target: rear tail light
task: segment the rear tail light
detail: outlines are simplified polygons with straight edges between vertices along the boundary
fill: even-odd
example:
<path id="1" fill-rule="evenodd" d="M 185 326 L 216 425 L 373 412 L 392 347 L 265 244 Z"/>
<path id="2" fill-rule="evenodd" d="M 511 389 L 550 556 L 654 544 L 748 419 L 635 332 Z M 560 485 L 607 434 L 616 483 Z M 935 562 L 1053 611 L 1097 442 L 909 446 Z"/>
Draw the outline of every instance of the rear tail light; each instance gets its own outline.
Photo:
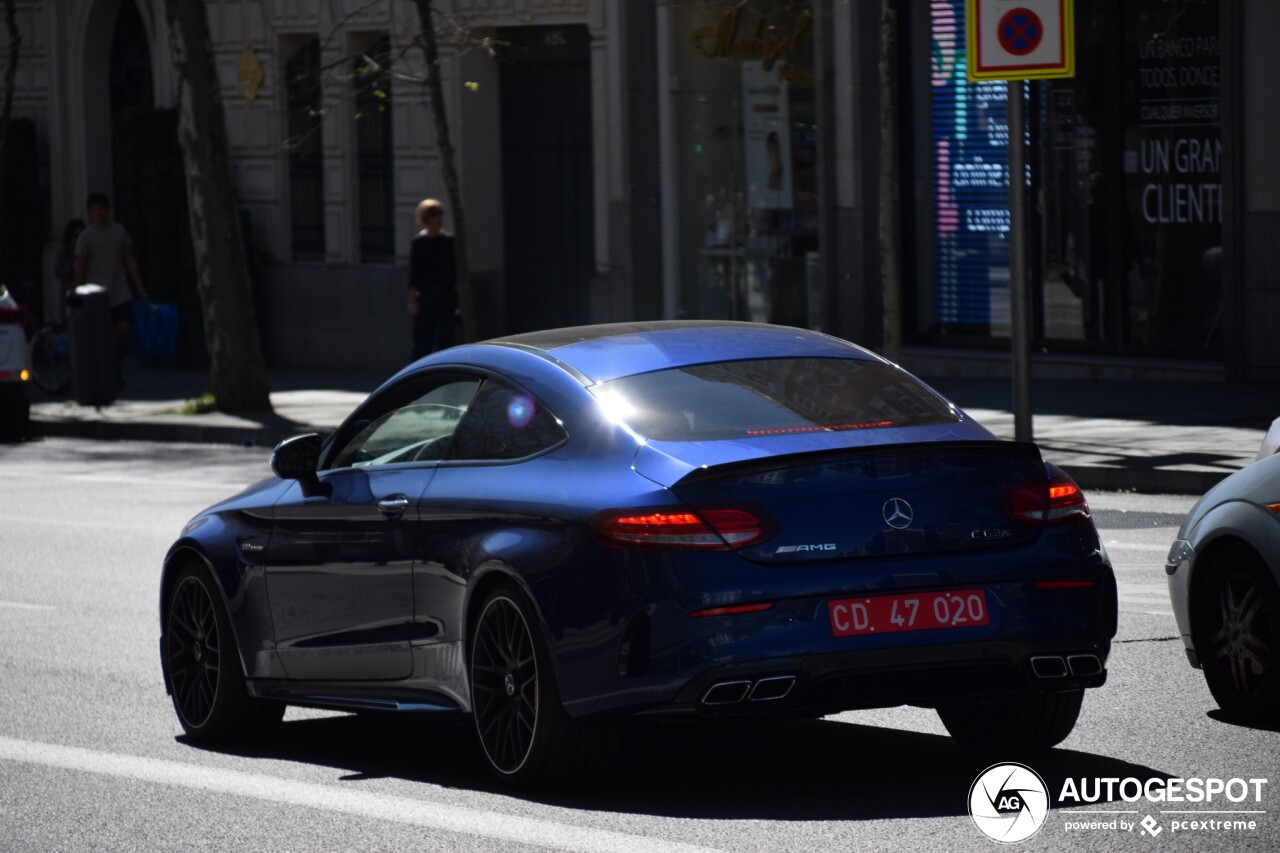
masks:
<path id="1" fill-rule="evenodd" d="M 0 308 L 0 324 L 18 324 L 23 322 L 23 312 L 21 308 Z"/>
<path id="2" fill-rule="evenodd" d="M 1012 514 L 1019 519 L 1044 526 L 1064 523 L 1082 517 L 1089 517 L 1090 509 L 1083 493 L 1071 478 L 1059 470 L 1055 470 L 1046 486 L 1023 488 L 1015 493 L 1012 500 Z"/>
<path id="3" fill-rule="evenodd" d="M 595 521 L 595 528 L 608 544 L 624 547 L 643 547 L 690 550 L 731 550 L 767 538 L 771 527 L 762 512 L 736 508 L 704 508 L 691 510 L 663 509 L 618 510 L 606 512 Z"/>

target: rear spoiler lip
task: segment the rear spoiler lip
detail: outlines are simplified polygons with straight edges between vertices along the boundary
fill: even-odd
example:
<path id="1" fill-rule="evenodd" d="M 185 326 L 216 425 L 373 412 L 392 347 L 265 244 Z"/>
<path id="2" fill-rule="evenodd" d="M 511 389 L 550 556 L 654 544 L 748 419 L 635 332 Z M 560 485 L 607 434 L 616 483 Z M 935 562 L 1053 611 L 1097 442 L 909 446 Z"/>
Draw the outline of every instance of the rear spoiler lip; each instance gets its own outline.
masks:
<path id="1" fill-rule="evenodd" d="M 700 482 L 729 475 L 741 476 L 791 466 L 821 464 L 889 452 L 929 452 L 961 450 L 966 452 L 989 453 L 993 455 L 1026 455 L 1044 463 L 1039 447 L 1034 443 L 1010 441 L 998 439 L 988 440 L 961 439 L 892 444 L 882 444 L 811 451 L 761 457 L 696 468 L 674 482 L 669 488 L 694 485 Z"/>

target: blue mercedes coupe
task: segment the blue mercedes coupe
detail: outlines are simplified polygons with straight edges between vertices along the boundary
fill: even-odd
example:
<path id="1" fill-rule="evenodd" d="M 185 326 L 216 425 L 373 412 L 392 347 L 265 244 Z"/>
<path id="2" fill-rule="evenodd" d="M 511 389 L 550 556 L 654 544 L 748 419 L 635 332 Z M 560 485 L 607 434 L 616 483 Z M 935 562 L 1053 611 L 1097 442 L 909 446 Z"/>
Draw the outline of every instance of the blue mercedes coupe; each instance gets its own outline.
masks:
<path id="1" fill-rule="evenodd" d="M 470 714 L 487 762 L 498 778 L 525 787 L 574 777 L 605 761 L 616 721 L 637 714 L 702 719 L 821 716 L 846 710 L 907 704 L 935 708 L 956 740 L 1001 752 L 1048 749 L 1071 733 L 1086 689 L 1102 685 L 1117 613 L 1114 575 L 1079 487 L 1031 445 L 1002 441 L 903 369 L 853 344 L 816 332 L 758 324 L 690 321 L 604 325 L 545 331 L 452 348 L 416 361 L 377 390 L 331 435 L 293 437 L 274 450 L 271 477 L 194 517 L 165 558 L 160 588 L 160 650 L 165 682 L 183 729 L 196 742 L 256 737 L 280 723 L 285 706 Z"/>

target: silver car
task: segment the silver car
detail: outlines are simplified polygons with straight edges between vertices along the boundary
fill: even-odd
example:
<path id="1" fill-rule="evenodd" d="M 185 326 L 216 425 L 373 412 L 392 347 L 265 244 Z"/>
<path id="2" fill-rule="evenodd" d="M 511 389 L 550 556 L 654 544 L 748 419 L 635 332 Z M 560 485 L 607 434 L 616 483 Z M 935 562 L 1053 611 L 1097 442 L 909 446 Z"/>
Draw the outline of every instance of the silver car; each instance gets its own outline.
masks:
<path id="1" fill-rule="evenodd" d="M 1203 669 L 1208 686 L 1221 709 L 1242 718 L 1280 720 L 1280 455 L 1273 455 L 1256 462 L 1227 478 L 1200 499 L 1182 526 L 1166 561 L 1170 595 L 1178 625 L 1191 665 Z"/>

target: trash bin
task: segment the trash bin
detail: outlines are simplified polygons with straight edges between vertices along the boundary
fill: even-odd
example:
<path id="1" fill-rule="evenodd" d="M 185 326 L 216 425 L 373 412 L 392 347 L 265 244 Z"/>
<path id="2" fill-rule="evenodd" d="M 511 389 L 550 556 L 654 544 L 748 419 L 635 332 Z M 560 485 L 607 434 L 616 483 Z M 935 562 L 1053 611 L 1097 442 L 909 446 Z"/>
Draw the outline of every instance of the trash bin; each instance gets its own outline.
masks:
<path id="1" fill-rule="evenodd" d="M 117 364 L 115 353 L 114 330 L 111 323 L 109 295 L 106 289 L 96 284 L 86 284 L 78 287 L 69 294 L 66 302 L 69 328 L 71 373 L 74 397 L 79 404 L 97 406 L 109 404 L 114 400 L 118 385 Z"/>

